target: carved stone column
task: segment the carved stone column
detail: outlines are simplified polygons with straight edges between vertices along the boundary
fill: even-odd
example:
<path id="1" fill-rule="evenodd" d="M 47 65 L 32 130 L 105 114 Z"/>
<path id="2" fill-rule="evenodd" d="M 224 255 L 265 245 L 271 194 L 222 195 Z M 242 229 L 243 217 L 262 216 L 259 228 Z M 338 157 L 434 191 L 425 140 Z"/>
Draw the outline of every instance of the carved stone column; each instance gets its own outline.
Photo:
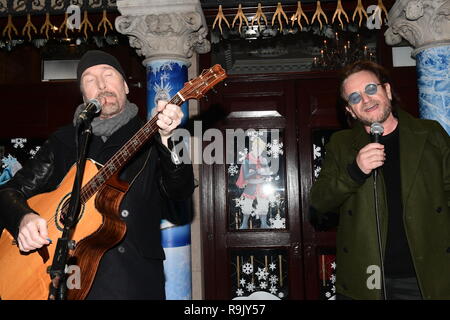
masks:
<path id="1" fill-rule="evenodd" d="M 389 13 L 389 28 L 385 34 L 386 42 L 391 45 L 395 45 L 401 42 L 403 37 L 415 47 L 413 54 L 417 61 L 417 65 L 420 111 L 421 118 L 438 120 L 450 135 L 450 14 L 450 0 L 397 0 Z"/>
<path id="2" fill-rule="evenodd" d="M 173 0 L 169 1 L 161 0 L 117 0 L 117 5 L 119 12 L 123 15 L 116 18 L 115 25 L 117 31 L 123 34 L 129 36 L 130 45 L 135 48 L 138 54 L 145 56 L 144 65 L 152 60 L 163 59 L 178 59 L 186 61 L 192 56 L 194 52 L 201 53 L 207 53 L 210 49 L 210 43 L 206 38 L 208 30 L 199 0 Z"/>
<path id="3" fill-rule="evenodd" d="M 147 108 L 149 119 L 158 100 L 168 100 L 180 90 L 188 79 L 189 59 L 196 53 L 207 53 L 210 49 L 210 43 L 206 38 L 208 31 L 206 23 L 199 0 L 117 0 L 117 7 L 122 16 L 116 17 L 115 26 L 119 33 L 129 36 L 130 46 L 136 49 L 137 54 L 145 56 L 143 63 L 147 70 Z M 166 257 L 164 268 L 166 279 L 166 298 L 170 300 L 192 299 L 191 286 L 191 270 L 190 225 L 175 226 L 164 219 L 161 224 L 162 233 L 161 238 Z M 188 102 L 186 102 L 181 106 L 184 114 L 182 125 L 186 122 L 189 116 Z M 150 209 L 152 204 L 147 204 Z"/>

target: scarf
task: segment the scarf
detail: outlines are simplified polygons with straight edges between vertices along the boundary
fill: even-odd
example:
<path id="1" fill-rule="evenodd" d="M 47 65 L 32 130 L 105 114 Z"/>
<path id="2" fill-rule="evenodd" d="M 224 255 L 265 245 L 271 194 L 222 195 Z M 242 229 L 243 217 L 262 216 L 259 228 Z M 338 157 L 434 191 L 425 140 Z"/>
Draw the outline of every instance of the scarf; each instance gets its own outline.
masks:
<path id="1" fill-rule="evenodd" d="M 111 118 L 105 119 L 101 119 L 98 117 L 94 118 L 91 124 L 92 126 L 92 133 L 97 136 L 100 136 L 104 142 L 116 131 L 131 120 L 132 118 L 136 116 L 138 112 L 138 108 L 135 104 L 130 102 L 126 99 L 125 107 L 123 111 L 116 115 Z M 77 107 L 75 112 L 73 122 L 75 126 L 79 115 L 84 108 L 85 104 L 83 103 Z"/>

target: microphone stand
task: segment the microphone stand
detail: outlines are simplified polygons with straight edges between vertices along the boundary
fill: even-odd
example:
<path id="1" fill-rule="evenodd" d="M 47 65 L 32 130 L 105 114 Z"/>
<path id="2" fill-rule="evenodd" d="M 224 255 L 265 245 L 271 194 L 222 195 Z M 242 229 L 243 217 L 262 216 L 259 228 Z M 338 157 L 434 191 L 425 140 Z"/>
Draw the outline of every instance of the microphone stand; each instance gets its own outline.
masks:
<path id="1" fill-rule="evenodd" d="M 382 294 L 383 300 L 387 300 L 386 293 L 385 279 L 384 266 L 384 260 L 382 240 L 381 241 L 380 221 L 378 204 L 377 183 L 378 169 L 374 169 L 373 172 L 373 184 L 374 196 L 375 212 L 376 220 L 377 236 L 379 252 L 380 264 L 381 281 L 382 287 Z"/>
<path id="2" fill-rule="evenodd" d="M 49 295 L 47 300 L 65 300 L 67 296 L 66 269 L 69 257 L 69 250 L 74 250 L 76 245 L 75 241 L 71 239 L 73 228 L 78 220 L 81 208 L 80 201 L 81 186 L 85 168 L 87 147 L 89 139 L 92 133 L 92 129 L 91 125 L 92 117 L 91 117 L 77 123 L 76 128 L 78 142 L 79 129 L 82 129 L 80 140 L 82 142 L 78 146 L 77 150 L 78 154 L 76 174 L 70 199 L 68 210 L 62 213 L 61 217 L 63 221 L 64 228 L 61 237 L 58 239 L 52 264 L 48 269 L 51 280 Z"/>

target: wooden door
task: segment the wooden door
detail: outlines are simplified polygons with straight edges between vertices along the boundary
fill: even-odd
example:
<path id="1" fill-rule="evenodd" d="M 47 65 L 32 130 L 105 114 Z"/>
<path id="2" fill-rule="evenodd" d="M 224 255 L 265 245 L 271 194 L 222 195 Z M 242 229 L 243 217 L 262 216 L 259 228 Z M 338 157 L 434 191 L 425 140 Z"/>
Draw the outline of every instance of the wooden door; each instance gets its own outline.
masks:
<path id="1" fill-rule="evenodd" d="M 225 137 L 231 137 L 230 132 L 243 131 L 245 138 L 244 145 L 239 147 L 237 142 L 238 138 L 234 138 L 235 145 L 226 151 L 232 150 L 233 155 L 227 163 L 208 165 L 203 165 L 202 176 L 202 188 L 203 212 L 214 213 L 202 215 L 203 222 L 205 274 L 205 299 L 228 299 L 247 296 L 267 298 L 273 296 L 283 299 L 302 299 L 304 295 L 301 218 L 299 202 L 299 169 L 297 151 L 296 105 L 295 80 L 280 80 L 232 78 L 226 81 L 225 86 L 219 88 L 219 92 L 209 104 L 222 106 L 223 119 L 215 123 Z M 247 166 L 261 172 L 265 164 L 278 161 L 278 168 L 267 175 L 256 179 L 249 172 Z M 261 139 L 265 153 L 259 161 L 256 146 Z"/>

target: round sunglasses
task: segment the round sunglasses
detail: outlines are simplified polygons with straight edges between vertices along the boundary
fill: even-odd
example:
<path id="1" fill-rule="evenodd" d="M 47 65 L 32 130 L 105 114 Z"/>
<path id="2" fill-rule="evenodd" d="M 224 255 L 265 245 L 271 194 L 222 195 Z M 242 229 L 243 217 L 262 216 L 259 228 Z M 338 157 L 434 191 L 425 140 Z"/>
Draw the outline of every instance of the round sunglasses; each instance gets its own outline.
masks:
<path id="1" fill-rule="evenodd" d="M 362 98 L 361 94 L 358 92 L 353 92 L 348 96 L 347 100 L 350 105 L 355 105 L 361 102 Z M 367 84 L 364 90 L 364 93 L 368 95 L 374 95 L 377 93 L 378 87 L 379 86 L 383 84 L 370 83 L 368 84 Z"/>

